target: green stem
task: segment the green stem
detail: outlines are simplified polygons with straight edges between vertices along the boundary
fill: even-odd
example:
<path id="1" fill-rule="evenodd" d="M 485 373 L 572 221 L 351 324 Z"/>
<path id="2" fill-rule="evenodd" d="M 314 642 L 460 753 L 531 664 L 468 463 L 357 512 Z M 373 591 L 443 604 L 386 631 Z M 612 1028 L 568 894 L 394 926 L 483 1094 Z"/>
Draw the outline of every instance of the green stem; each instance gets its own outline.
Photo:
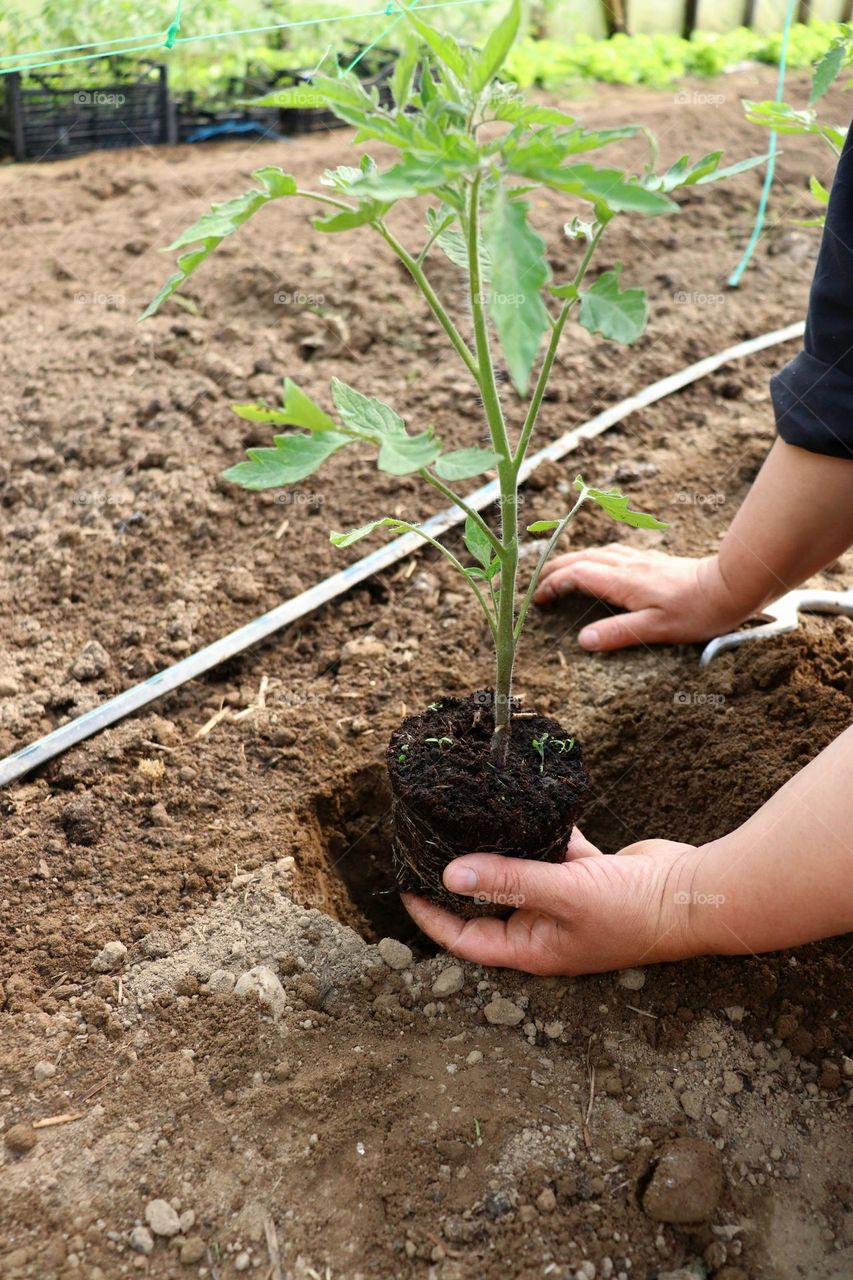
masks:
<path id="1" fill-rule="evenodd" d="M 545 545 L 526 591 L 515 627 L 515 642 L 519 640 L 531 602 L 543 568 L 565 528 L 571 521 L 585 500 L 588 491 L 584 489 L 571 510 L 560 522 Z"/>
<path id="2" fill-rule="evenodd" d="M 383 223 L 377 222 L 373 224 L 406 267 L 420 289 L 434 315 L 444 329 L 456 351 L 479 386 L 480 371 L 476 360 L 434 291 L 417 260 L 412 256 Z"/>
<path id="3" fill-rule="evenodd" d="M 306 190 L 298 189 L 294 194 L 302 197 L 309 198 L 347 212 L 357 212 L 357 209 L 353 206 L 326 194 Z"/>
<path id="4" fill-rule="evenodd" d="M 499 768 L 505 764 L 509 741 L 512 683 L 516 643 L 514 634 L 516 581 L 518 561 L 517 498 L 517 471 L 513 461 L 495 377 L 482 294 L 479 211 L 481 177 L 478 173 L 471 186 L 466 229 L 471 306 L 480 388 L 493 446 L 501 458 L 498 468 L 501 497 L 501 580 L 496 632 L 495 728 L 491 748 L 492 759 Z"/>
<path id="5" fill-rule="evenodd" d="M 550 376 L 565 324 L 572 309 L 578 300 L 575 296 L 565 301 L 553 326 L 547 350 L 537 380 L 513 460 L 514 467 L 518 470 L 525 456 Z M 583 280 L 606 224 L 602 223 L 589 243 L 572 283 L 577 289 Z"/>
<path id="6" fill-rule="evenodd" d="M 437 477 L 424 468 L 418 474 L 429 483 L 446 498 L 471 518 L 481 531 L 488 539 L 495 553 L 500 557 L 503 551 L 503 546 L 481 515 L 454 492 Z"/>

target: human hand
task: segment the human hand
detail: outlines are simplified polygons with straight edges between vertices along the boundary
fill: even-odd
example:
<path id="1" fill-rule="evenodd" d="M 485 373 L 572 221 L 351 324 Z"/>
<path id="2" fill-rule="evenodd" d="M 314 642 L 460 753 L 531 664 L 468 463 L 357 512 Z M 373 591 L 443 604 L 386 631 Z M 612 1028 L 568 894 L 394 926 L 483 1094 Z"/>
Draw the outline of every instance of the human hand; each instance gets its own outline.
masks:
<path id="1" fill-rule="evenodd" d="M 575 829 L 563 863 L 552 864 L 491 854 L 472 854 L 455 860 L 444 870 L 443 883 L 452 893 L 517 907 L 507 919 L 484 917 L 465 920 L 415 895 L 403 894 L 403 903 L 420 928 L 448 951 L 463 959 L 489 966 L 512 968 L 539 975 L 573 975 L 606 971 L 700 954 L 703 948 L 691 929 L 690 890 L 698 853 L 695 846 L 660 840 L 643 841 L 623 849 L 619 856 L 605 856 Z"/>
<path id="2" fill-rule="evenodd" d="M 684 643 L 705 640 L 735 628 L 750 615 L 734 599 L 724 579 L 716 555 L 701 560 L 675 556 L 653 550 L 642 551 L 619 543 L 557 556 L 545 565 L 533 599 L 542 606 L 569 592 L 577 591 L 598 597 L 629 612 L 600 620 L 582 629 L 577 639 L 583 648 L 595 651 L 608 651 L 639 644 Z"/>

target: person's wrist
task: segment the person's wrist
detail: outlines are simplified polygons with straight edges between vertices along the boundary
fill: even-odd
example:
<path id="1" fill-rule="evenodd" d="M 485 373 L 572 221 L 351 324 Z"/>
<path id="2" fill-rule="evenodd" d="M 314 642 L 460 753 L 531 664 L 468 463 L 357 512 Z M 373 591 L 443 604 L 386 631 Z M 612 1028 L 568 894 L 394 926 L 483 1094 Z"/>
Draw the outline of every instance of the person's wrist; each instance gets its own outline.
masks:
<path id="1" fill-rule="evenodd" d="M 714 554 L 699 561 L 697 579 L 701 594 L 703 611 L 709 616 L 718 635 L 735 627 L 758 612 L 768 601 L 764 594 L 758 594 L 743 580 L 738 581 L 725 566 L 719 554 Z"/>

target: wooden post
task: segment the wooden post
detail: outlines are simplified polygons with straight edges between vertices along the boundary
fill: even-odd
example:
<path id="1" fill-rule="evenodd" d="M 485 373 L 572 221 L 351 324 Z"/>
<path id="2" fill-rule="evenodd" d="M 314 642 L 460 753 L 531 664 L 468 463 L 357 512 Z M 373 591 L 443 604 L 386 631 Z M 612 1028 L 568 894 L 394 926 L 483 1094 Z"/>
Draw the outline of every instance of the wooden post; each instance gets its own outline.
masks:
<path id="1" fill-rule="evenodd" d="M 845 0 L 842 10 L 840 21 L 845 23 L 849 23 L 853 14 L 853 0 Z"/>
<path id="2" fill-rule="evenodd" d="M 623 33 L 627 31 L 626 0 L 603 0 L 604 17 L 609 37 L 617 33 Z"/>
<path id="3" fill-rule="evenodd" d="M 757 5 L 757 0 L 745 0 L 744 12 L 742 25 L 747 28 L 752 28 L 754 24 Z"/>
<path id="4" fill-rule="evenodd" d="M 798 8 L 797 22 L 803 24 L 808 24 L 811 18 L 811 8 L 812 10 L 811 0 L 800 0 Z"/>
<path id="5" fill-rule="evenodd" d="M 686 0 L 682 32 L 683 39 L 689 40 L 696 26 L 698 16 L 699 0 Z"/>

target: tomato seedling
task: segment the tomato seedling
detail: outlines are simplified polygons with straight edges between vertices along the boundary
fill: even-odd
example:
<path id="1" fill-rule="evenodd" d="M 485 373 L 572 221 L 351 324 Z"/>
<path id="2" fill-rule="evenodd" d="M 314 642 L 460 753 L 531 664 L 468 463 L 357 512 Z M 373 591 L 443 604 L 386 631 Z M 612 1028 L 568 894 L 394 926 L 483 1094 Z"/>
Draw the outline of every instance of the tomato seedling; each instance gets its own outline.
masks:
<path id="1" fill-rule="evenodd" d="M 480 51 L 467 49 L 407 10 L 408 37 L 394 69 L 389 105 L 351 75 L 316 75 L 311 85 L 268 95 L 265 106 L 327 108 L 356 129 L 355 142 L 378 141 L 398 154 L 393 164 L 379 166 L 369 155 L 321 175 L 318 189 L 307 189 L 277 167 L 256 170 L 257 187 L 211 209 L 171 246 L 186 251 L 145 314 L 154 313 L 225 239 L 269 202 L 298 196 L 325 206 L 313 226 L 324 235 L 370 230 L 403 265 L 480 397 L 489 444 L 447 445 L 427 420 L 409 425 L 392 405 L 332 377 L 329 406 L 318 404 L 287 378 L 281 408 L 251 403 L 233 406 L 240 418 L 280 428 L 269 448 L 254 448 L 224 475 L 247 489 L 263 490 L 298 483 L 343 449 L 370 448 L 380 471 L 399 477 L 417 476 L 464 514 L 464 543 L 470 562 L 409 519 L 380 514 L 354 529 L 330 534 L 333 544 L 346 548 L 380 529 L 418 535 L 449 560 L 481 611 L 495 648 L 495 689 L 432 703 L 424 713 L 406 718 L 392 736 L 386 756 L 394 802 L 393 856 L 399 883 L 467 915 L 493 911 L 495 904 L 457 898 L 442 887 L 443 868 L 462 852 L 483 850 L 549 861 L 561 860 L 588 791 L 578 743 L 556 721 L 529 711 L 517 719 L 511 687 L 517 648 L 542 567 L 581 506 L 589 500 L 632 527 L 664 528 L 654 516 L 633 510 L 619 490 L 601 490 L 576 477 L 574 505 L 526 528 L 545 537 L 527 582 L 520 584 L 519 484 L 554 364 L 570 318 L 605 340 L 630 344 L 642 337 L 648 306 L 642 288 L 623 284 L 620 261 L 592 278 L 591 269 L 607 228 L 620 218 L 677 214 L 676 190 L 711 183 L 760 163 L 760 157 L 722 168 L 716 150 L 693 163 L 685 156 L 659 173 L 657 144 L 648 130 L 635 124 L 591 130 L 557 107 L 530 103 L 498 76 L 520 28 L 520 0 L 514 0 Z M 530 195 L 544 188 L 583 210 L 565 223 L 564 233 L 578 248 L 569 275 L 554 278 L 544 239 L 530 222 Z M 458 486 L 490 472 L 498 478 L 500 517 L 494 523 L 468 502 Z M 395 206 L 415 200 L 426 202 L 425 229 L 418 248 L 404 244 L 393 227 Z M 433 258 L 440 253 L 461 274 L 467 306 L 455 309 L 434 285 Z M 641 142 L 648 156 L 637 175 L 591 158 L 614 143 Z"/>

